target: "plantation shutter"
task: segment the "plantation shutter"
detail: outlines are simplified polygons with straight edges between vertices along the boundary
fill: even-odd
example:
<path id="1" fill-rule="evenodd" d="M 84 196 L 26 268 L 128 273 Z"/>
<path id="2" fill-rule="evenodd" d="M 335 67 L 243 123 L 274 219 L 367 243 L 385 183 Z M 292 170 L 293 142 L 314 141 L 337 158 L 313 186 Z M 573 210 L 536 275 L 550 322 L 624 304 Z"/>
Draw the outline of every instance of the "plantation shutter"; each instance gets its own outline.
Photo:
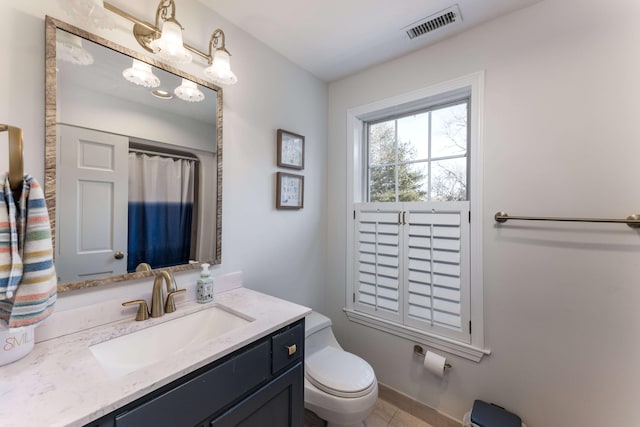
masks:
<path id="1" fill-rule="evenodd" d="M 467 342 L 471 339 L 468 324 L 470 282 L 469 273 L 469 202 L 428 202 L 407 204 L 406 223 L 403 227 L 403 237 L 405 249 L 404 266 L 406 280 L 405 291 L 404 324 Z"/>
<path id="2" fill-rule="evenodd" d="M 412 327 L 465 342 L 470 342 L 469 320 L 470 316 L 470 252 L 469 201 L 454 202 L 355 203 L 354 246 L 354 309 Z"/>
<path id="3" fill-rule="evenodd" d="M 357 204 L 355 210 L 355 235 L 354 244 L 355 266 L 354 271 L 355 293 L 354 307 L 358 310 L 371 313 L 391 320 L 402 321 L 401 311 L 402 302 L 401 279 L 401 225 L 399 221 L 401 204 L 389 203 L 370 203 L 366 204 Z"/>

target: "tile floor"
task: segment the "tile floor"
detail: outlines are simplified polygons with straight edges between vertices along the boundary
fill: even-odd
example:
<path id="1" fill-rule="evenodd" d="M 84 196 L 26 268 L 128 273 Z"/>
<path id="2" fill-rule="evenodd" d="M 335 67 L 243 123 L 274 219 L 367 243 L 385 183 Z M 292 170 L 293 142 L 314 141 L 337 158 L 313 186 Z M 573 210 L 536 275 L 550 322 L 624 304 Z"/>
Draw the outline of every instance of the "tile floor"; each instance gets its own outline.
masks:
<path id="1" fill-rule="evenodd" d="M 432 427 L 430 424 L 414 416 L 379 398 L 377 401 L 373 411 L 366 420 L 366 427 Z M 320 420 L 311 413 L 305 411 L 305 427 L 322 427 L 326 424 Z"/>

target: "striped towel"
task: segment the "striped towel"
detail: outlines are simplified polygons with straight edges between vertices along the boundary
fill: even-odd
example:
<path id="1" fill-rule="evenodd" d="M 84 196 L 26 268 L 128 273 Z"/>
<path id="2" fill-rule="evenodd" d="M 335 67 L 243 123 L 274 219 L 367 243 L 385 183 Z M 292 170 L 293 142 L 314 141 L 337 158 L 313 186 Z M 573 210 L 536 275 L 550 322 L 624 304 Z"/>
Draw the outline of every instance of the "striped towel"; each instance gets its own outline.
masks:
<path id="1" fill-rule="evenodd" d="M 22 274 L 13 298 L 5 294 L 4 299 L 0 298 L 0 319 L 4 320 L 10 328 L 16 328 L 38 324 L 52 313 L 57 294 L 57 278 L 53 262 L 53 251 L 49 218 L 42 189 L 36 180 L 29 175 L 25 175 L 20 199 L 18 203 L 14 205 L 7 177 L 3 180 L 5 184 L 3 189 L 5 202 L 8 206 L 8 217 L 15 211 L 15 221 L 8 219 L 9 228 L 14 222 L 18 241 L 18 253 L 22 263 Z"/>
<path id="2" fill-rule="evenodd" d="M 17 288 L 22 276 L 23 267 L 18 247 L 18 237 L 16 221 L 16 209 L 9 183 L 8 176 L 2 178 L 2 186 L 0 189 L 0 301 L 12 298 Z"/>

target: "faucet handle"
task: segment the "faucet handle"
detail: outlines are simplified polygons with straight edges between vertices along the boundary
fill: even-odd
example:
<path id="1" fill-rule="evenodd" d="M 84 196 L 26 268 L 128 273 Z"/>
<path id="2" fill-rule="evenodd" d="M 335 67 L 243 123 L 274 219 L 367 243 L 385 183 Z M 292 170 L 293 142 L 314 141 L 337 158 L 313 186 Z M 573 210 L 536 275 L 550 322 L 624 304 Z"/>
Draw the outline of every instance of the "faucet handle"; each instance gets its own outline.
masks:
<path id="1" fill-rule="evenodd" d="M 122 306 L 129 306 L 139 304 L 139 307 L 136 316 L 135 320 L 137 321 L 141 321 L 146 320 L 149 318 L 149 314 L 147 304 L 145 300 L 132 300 L 134 301 L 130 301 L 122 303 Z"/>
<path id="2" fill-rule="evenodd" d="M 165 306 L 165 313 L 169 313 L 177 311 L 176 310 L 176 308 L 174 300 L 174 296 L 177 294 L 181 293 L 186 292 L 186 289 L 178 289 L 178 290 L 171 292 L 168 293 Z"/>

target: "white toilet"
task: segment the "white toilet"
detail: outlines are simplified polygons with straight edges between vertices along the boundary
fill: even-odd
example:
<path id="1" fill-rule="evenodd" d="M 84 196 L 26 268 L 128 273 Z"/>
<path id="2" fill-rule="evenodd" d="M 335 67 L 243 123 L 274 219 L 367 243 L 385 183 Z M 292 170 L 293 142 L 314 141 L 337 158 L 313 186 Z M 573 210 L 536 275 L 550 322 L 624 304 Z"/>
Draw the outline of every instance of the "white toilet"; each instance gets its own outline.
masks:
<path id="1" fill-rule="evenodd" d="M 378 386 L 374 371 L 368 363 L 359 357 L 342 349 L 332 332 L 330 319 L 316 312 L 312 312 L 305 319 L 305 408 L 313 412 L 318 416 L 328 422 L 328 427 L 362 427 L 366 418 L 372 411 L 378 396 Z"/>

